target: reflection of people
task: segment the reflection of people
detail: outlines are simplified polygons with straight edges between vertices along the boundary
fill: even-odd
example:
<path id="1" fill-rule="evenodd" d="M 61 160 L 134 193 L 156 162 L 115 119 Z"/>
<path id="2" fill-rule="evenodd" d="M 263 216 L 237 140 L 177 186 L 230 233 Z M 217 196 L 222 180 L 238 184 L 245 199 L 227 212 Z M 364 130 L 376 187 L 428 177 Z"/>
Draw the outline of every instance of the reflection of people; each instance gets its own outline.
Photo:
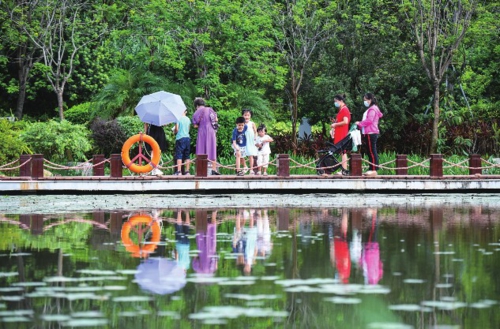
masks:
<path id="1" fill-rule="evenodd" d="M 376 240 L 377 232 L 377 208 L 372 208 L 368 210 L 368 214 L 371 215 L 371 219 L 372 223 L 368 240 L 364 245 L 361 257 L 361 265 L 365 279 L 365 283 L 370 284 L 377 284 L 383 275 L 383 264 L 380 259 L 380 253 L 379 244 Z"/>
<path id="2" fill-rule="evenodd" d="M 191 141 L 189 133 L 190 126 L 191 122 L 187 116 L 186 117 L 187 110 L 185 110 L 181 118 L 179 119 L 174 128 L 174 132 L 176 135 L 175 150 L 175 154 L 177 169 L 173 175 L 190 175 L 189 171 L 190 163 L 190 143 Z M 182 162 L 185 162 L 185 172 L 182 172 Z"/>
<path id="3" fill-rule="evenodd" d="M 216 132 L 212 124 L 211 114 L 215 116 L 215 120 L 217 121 L 216 113 L 209 107 L 205 107 L 205 100 L 202 98 L 195 98 L 194 103 L 196 110 L 192 118 L 193 126 L 198 129 L 196 144 L 196 155 L 206 154 L 209 161 L 211 161 L 212 169 L 212 174 L 219 175 L 216 169 L 217 147 Z"/>
<path id="4" fill-rule="evenodd" d="M 176 247 L 176 259 L 180 267 L 182 267 L 186 272 L 190 266 L 190 255 L 189 257 L 190 244 L 188 236 L 189 234 L 190 218 L 189 211 L 184 211 L 185 216 L 185 220 L 183 223 L 182 216 L 182 211 L 178 209 L 176 222 L 174 225 L 175 229 Z"/>
<path id="5" fill-rule="evenodd" d="M 330 125 L 334 130 L 334 144 L 336 144 L 346 137 L 348 133 L 349 129 L 349 124 L 351 120 L 351 115 L 349 110 L 345 103 L 345 95 L 335 95 L 334 98 L 334 103 L 335 107 L 339 109 L 335 122 Z M 342 154 L 342 171 L 337 173 L 346 176 L 350 175 L 347 169 L 347 154 L 345 149 Z"/>
<path id="6" fill-rule="evenodd" d="M 333 243 L 331 244 L 330 255 L 331 261 L 333 265 L 334 262 L 337 269 L 339 280 L 343 283 L 348 283 L 350 275 L 351 267 L 351 260 L 349 254 L 349 248 L 347 240 L 348 217 L 348 213 L 346 209 L 342 209 L 342 213 L 340 231 L 335 234 L 335 232 L 332 232 L 332 237 Z"/>
<path id="7" fill-rule="evenodd" d="M 268 257 L 271 253 L 272 247 L 271 234 L 268 213 L 268 209 L 258 210 L 257 213 L 257 253 L 259 256 Z"/>
<path id="8" fill-rule="evenodd" d="M 216 233 L 217 235 L 216 229 L 217 223 L 216 221 L 217 211 L 212 211 L 211 219 L 208 219 L 207 227 L 205 232 L 201 231 L 197 231 L 196 237 L 197 247 L 199 252 L 197 256 L 193 259 L 193 268 L 197 273 L 204 274 L 212 274 L 217 270 L 218 259 L 216 247 Z"/>
<path id="9" fill-rule="evenodd" d="M 254 262 L 257 251 L 257 227 L 255 226 L 254 211 L 252 210 L 241 210 L 237 213 L 235 225 L 235 231 L 233 239 L 233 252 L 238 254 L 237 265 L 243 265 L 243 274 L 247 275 L 251 274 L 252 267 Z M 249 221 L 248 227 L 244 226 L 247 220 Z"/>
<path id="10" fill-rule="evenodd" d="M 362 155 L 368 154 L 369 163 L 369 170 L 363 175 L 369 176 L 373 176 L 377 175 L 379 161 L 376 144 L 379 134 L 378 122 L 383 115 L 377 105 L 377 101 L 375 97 L 372 93 L 366 93 L 364 96 L 364 105 L 368 108 L 364 113 L 361 121 L 354 122 L 361 128 L 362 138 Z"/>
<path id="11" fill-rule="evenodd" d="M 163 152 L 167 151 L 168 147 L 168 145 L 163 127 L 158 126 L 151 124 L 144 123 L 144 131 L 145 131 L 147 135 L 151 136 L 158 144 L 161 152 Z M 151 146 L 147 143 L 146 143 L 145 147 L 147 151 L 151 153 L 151 159 L 153 156 L 153 154 Z M 153 175 L 160 175 L 163 173 L 157 168 L 156 168 L 150 173 Z"/>

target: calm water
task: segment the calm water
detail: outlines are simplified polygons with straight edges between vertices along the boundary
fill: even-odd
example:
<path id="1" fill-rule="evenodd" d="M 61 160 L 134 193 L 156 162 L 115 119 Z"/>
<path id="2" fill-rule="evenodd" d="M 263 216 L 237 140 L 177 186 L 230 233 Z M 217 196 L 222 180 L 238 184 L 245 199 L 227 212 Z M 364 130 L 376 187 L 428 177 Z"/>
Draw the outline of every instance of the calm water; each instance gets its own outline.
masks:
<path id="1" fill-rule="evenodd" d="M 380 207 L 330 208 L 274 208 L 164 209 L 44 213 L 0 213 L 0 328 L 52 328 L 75 327 L 118 328 L 463 328 L 500 328 L 500 208 L 488 206 L 435 206 L 397 205 Z"/>

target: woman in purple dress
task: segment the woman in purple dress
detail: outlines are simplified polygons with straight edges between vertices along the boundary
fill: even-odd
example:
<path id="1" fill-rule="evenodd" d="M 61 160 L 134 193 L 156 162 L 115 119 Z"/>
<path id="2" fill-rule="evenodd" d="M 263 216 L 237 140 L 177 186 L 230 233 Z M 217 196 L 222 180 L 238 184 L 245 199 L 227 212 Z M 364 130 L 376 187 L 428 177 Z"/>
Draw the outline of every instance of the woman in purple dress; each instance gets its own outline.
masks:
<path id="1" fill-rule="evenodd" d="M 196 144 L 196 155 L 206 154 L 208 159 L 212 164 L 212 175 L 219 175 L 216 169 L 217 148 L 216 147 L 216 132 L 213 122 L 217 122 L 217 116 L 214 110 L 205 106 L 205 102 L 203 98 L 195 98 L 194 103 L 196 110 L 192 118 L 193 126 L 198 129 Z"/>
<path id="2" fill-rule="evenodd" d="M 218 266 L 217 243 L 217 232 L 216 228 L 217 224 L 216 219 L 217 211 L 212 211 L 211 218 L 207 220 L 206 231 L 198 230 L 196 234 L 196 238 L 197 248 L 199 252 L 197 256 L 193 260 L 192 264 L 193 268 L 197 273 L 210 275 L 214 274 Z"/>

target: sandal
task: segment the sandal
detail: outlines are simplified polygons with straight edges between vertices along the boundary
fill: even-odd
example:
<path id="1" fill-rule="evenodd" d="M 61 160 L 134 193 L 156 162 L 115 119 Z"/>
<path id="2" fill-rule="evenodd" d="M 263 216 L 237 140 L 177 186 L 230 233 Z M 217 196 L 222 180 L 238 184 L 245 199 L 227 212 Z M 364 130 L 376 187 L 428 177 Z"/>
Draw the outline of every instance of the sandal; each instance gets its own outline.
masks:
<path id="1" fill-rule="evenodd" d="M 241 170 L 237 172 L 237 176 L 244 176 L 244 172 Z"/>

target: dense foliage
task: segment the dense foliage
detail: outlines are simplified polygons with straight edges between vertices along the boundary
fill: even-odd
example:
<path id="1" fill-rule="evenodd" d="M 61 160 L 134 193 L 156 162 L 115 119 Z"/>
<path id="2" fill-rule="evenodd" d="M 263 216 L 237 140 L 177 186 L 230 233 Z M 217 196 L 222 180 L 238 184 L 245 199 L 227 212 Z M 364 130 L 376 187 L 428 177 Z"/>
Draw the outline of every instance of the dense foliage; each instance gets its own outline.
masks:
<path id="1" fill-rule="evenodd" d="M 92 156 L 88 152 L 92 150 L 92 145 L 89 138 L 90 132 L 84 125 L 72 124 L 66 120 L 60 121 L 54 120 L 50 120 L 46 122 L 36 122 L 27 124 L 26 128 L 20 135 L 21 139 L 33 150 L 38 153 L 43 154 L 45 159 L 55 162 L 62 162 L 63 160 L 72 161 L 85 161 Z"/>
<path id="2" fill-rule="evenodd" d="M 91 122 L 134 116 L 134 108 L 142 95 L 161 89 L 181 94 L 192 115 L 192 99 L 200 95 L 219 112 L 222 125 L 218 135 L 218 149 L 221 156 L 231 156 L 230 133 L 242 108 L 251 108 L 254 112 L 254 122 L 267 124 L 270 135 L 283 136 L 279 144 L 289 151 L 305 155 L 311 153 L 310 143 L 317 144 L 327 137 L 328 116 L 333 114 L 333 95 L 344 93 L 354 120 L 360 120 L 364 111 L 362 97 L 365 92 L 375 92 L 384 115 L 379 142 L 380 151 L 428 154 L 434 141 L 438 152 L 448 154 L 498 154 L 500 137 L 499 120 L 500 101 L 497 95 L 500 85 L 498 74 L 499 56 L 500 1 L 463 0 L 457 8 L 458 0 L 448 1 L 446 10 L 438 12 L 443 28 L 437 38 L 437 49 L 451 50 L 451 61 L 439 73 L 442 80 L 432 78 L 422 60 L 432 61 L 431 51 L 416 32 L 432 28 L 433 21 L 419 20 L 417 14 L 432 10 L 428 0 L 326 1 L 308 1 L 220 0 L 208 2 L 167 0 L 105 2 L 73 0 L 29 2 L 0 1 L 0 116 L 46 120 L 57 117 L 90 127 Z M 297 127 L 292 124 L 308 117 L 317 133 L 303 145 L 294 138 Z M 51 26 L 44 18 L 45 14 L 62 5 L 73 6 L 63 24 Z M 454 11 L 462 18 L 465 34 L 457 36 L 458 22 L 445 15 Z M 117 150 L 117 146 L 101 146 L 97 149 L 106 153 Z M 67 48 L 57 57 L 57 45 L 63 45 Z M 53 11 L 62 16 L 65 11 Z"/>

